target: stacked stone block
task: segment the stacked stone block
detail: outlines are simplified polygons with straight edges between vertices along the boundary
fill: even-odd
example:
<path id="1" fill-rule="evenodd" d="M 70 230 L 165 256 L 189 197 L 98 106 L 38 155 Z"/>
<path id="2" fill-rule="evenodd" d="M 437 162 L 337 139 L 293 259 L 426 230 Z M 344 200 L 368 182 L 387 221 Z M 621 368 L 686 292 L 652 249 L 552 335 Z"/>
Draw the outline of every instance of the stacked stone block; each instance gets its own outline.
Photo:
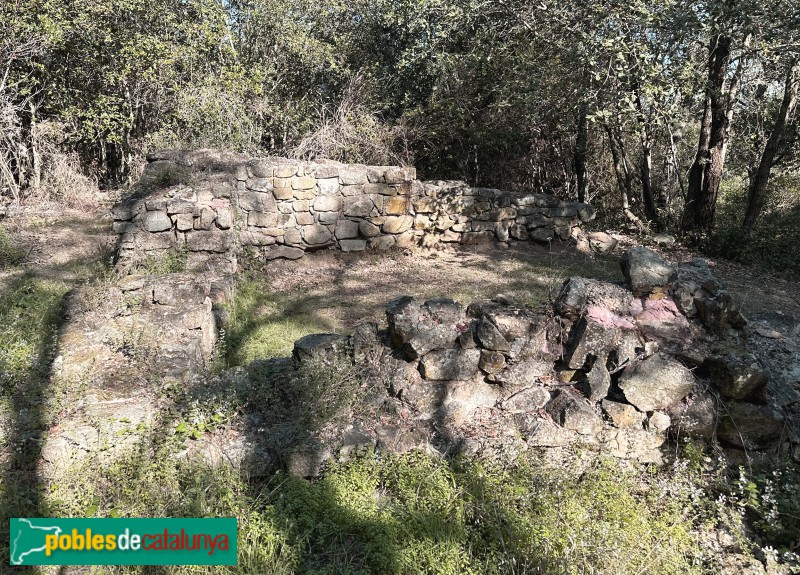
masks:
<path id="1" fill-rule="evenodd" d="M 115 230 L 119 235 L 118 256 L 121 267 L 130 267 L 143 259 L 181 250 L 185 255 L 190 269 L 213 269 L 222 273 L 235 272 L 237 256 L 244 251 L 267 259 L 298 259 L 307 252 L 329 249 L 352 252 L 444 244 L 472 244 L 510 240 L 546 242 L 569 238 L 573 228 L 594 218 L 594 209 L 587 204 L 567 203 L 549 195 L 513 193 L 494 189 L 471 187 L 462 182 L 445 181 L 419 182 L 413 167 L 348 165 L 330 161 L 306 162 L 281 158 L 230 159 L 215 162 L 198 152 L 156 154 L 132 194 L 113 208 Z"/>

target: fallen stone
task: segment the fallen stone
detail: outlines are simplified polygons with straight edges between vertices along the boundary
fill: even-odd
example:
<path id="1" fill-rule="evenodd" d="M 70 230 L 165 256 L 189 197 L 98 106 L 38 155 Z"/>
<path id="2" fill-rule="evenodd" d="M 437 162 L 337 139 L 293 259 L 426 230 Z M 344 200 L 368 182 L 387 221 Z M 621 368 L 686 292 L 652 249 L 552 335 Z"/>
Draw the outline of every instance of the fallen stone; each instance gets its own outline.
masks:
<path id="1" fill-rule="evenodd" d="M 666 246 L 670 246 L 675 245 L 676 241 L 675 237 L 667 233 L 659 233 L 654 236 L 653 240 L 657 245 Z"/>
<path id="2" fill-rule="evenodd" d="M 350 338 L 346 336 L 335 334 L 312 334 L 301 338 L 295 342 L 292 354 L 293 362 L 296 368 L 304 362 L 313 359 L 325 361 L 334 361 L 341 358 L 345 358 L 350 351 Z"/>
<path id="3" fill-rule="evenodd" d="M 663 353 L 656 354 L 636 363 L 631 367 L 626 368 L 619 382 L 619 386 L 628 401 L 643 412 L 665 409 L 676 403 L 688 395 L 694 387 L 695 383 L 693 374 L 678 361 Z"/>
<path id="4" fill-rule="evenodd" d="M 610 235 L 604 232 L 590 232 L 587 236 L 590 246 L 593 250 L 603 254 L 612 252 L 618 246 L 618 241 Z"/>
<path id="5" fill-rule="evenodd" d="M 788 433 L 784 416 L 778 410 L 771 406 L 761 406 L 748 403 L 735 402 L 730 404 L 724 409 L 717 431 L 717 437 L 721 440 L 738 447 L 755 450 L 763 450 L 775 445 L 781 437 Z"/>
<path id="6" fill-rule="evenodd" d="M 374 237 L 369 239 L 368 244 L 370 248 L 380 251 L 384 251 L 388 250 L 392 248 L 396 245 L 396 238 L 391 235 L 381 235 L 383 236 Z"/>
<path id="7" fill-rule="evenodd" d="M 555 229 L 542 227 L 531 230 L 530 225 L 528 228 L 529 232 L 529 236 L 531 240 L 544 244 L 548 244 L 554 240 L 555 236 Z"/>
<path id="8" fill-rule="evenodd" d="M 636 295 L 646 295 L 656 288 L 666 286 L 674 277 L 676 272 L 675 268 L 660 257 L 656 252 L 644 247 L 634 247 L 627 251 L 620 260 L 620 265 L 627 284 Z"/>
<path id="9" fill-rule="evenodd" d="M 306 253 L 301 249 L 284 245 L 282 246 L 277 246 L 272 248 L 264 254 L 267 260 L 279 259 L 286 259 L 295 260 L 301 258 Z"/>

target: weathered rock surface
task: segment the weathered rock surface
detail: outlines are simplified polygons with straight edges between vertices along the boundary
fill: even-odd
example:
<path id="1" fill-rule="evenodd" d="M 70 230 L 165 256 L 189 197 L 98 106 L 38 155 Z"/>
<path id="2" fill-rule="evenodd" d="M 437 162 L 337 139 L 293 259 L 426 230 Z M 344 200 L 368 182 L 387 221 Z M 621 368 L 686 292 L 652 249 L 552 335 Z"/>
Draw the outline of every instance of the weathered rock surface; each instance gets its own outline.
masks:
<path id="1" fill-rule="evenodd" d="M 749 449 L 764 449 L 773 444 L 787 433 L 785 418 L 778 410 L 771 406 L 764 406 L 738 402 L 727 405 L 723 412 L 717 431 L 717 435 L 721 440 L 733 445 Z"/>
<path id="2" fill-rule="evenodd" d="M 740 400 L 759 395 L 766 388 L 768 380 L 757 359 L 752 353 L 740 352 L 715 356 L 708 358 L 705 363 L 712 384 L 727 398 Z"/>
<path id="3" fill-rule="evenodd" d="M 627 283 L 635 295 L 646 295 L 656 288 L 668 285 L 675 274 L 674 267 L 662 259 L 656 252 L 644 247 L 634 247 L 627 251 L 620 260 L 621 269 Z"/>
<path id="4" fill-rule="evenodd" d="M 643 412 L 666 409 L 688 395 L 695 385 L 695 379 L 691 372 L 678 361 L 662 353 L 658 353 L 641 361 L 626 369 L 619 381 L 619 386 L 628 401 L 638 409 Z"/>

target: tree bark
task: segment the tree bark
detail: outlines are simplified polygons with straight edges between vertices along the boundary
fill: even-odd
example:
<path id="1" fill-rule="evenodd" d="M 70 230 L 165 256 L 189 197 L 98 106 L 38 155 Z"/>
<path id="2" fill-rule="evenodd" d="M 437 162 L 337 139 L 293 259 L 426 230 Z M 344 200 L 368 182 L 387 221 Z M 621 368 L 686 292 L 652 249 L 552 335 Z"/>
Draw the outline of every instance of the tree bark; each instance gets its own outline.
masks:
<path id="1" fill-rule="evenodd" d="M 696 157 L 689 173 L 687 197 L 682 220 L 682 230 L 689 232 L 701 233 L 711 231 L 724 164 L 729 125 L 731 118 L 732 104 L 738 84 L 735 77 L 726 91 L 725 84 L 731 57 L 732 37 L 720 33 L 715 39 L 710 49 L 708 64 L 708 75 L 703 115 Z"/>
<path id="2" fill-rule="evenodd" d="M 642 151 L 642 155 L 640 165 L 640 175 L 642 190 L 642 198 L 644 209 L 646 219 L 660 229 L 660 222 L 654 199 L 652 180 L 652 149 L 653 141 L 652 126 L 645 112 L 641 96 L 637 96 L 637 103 L 641 127 L 640 138 Z"/>
<path id="3" fill-rule="evenodd" d="M 605 125 L 605 129 L 608 135 L 614 170 L 621 195 L 623 215 L 636 227 L 639 232 L 644 231 L 644 225 L 638 217 L 634 214 L 630 208 L 630 202 L 632 191 L 633 176 L 627 166 L 626 155 L 624 149 L 624 145 L 621 139 L 610 126 Z"/>
<path id="4" fill-rule="evenodd" d="M 798 103 L 798 87 L 800 83 L 800 62 L 796 61 L 790 66 L 785 79 L 785 88 L 782 102 L 773 127 L 760 158 L 758 168 L 751 180 L 748 191 L 748 199 L 746 211 L 742 227 L 748 232 L 752 232 L 761 213 L 766 199 L 767 186 L 775 157 L 778 151 L 784 134 Z"/>
<path id="5" fill-rule="evenodd" d="M 576 142 L 573 154 L 574 156 L 574 165 L 577 183 L 577 197 L 579 202 L 585 202 L 587 185 L 586 179 L 587 171 L 586 167 L 588 151 L 588 115 L 586 107 L 582 107 L 579 112 Z"/>

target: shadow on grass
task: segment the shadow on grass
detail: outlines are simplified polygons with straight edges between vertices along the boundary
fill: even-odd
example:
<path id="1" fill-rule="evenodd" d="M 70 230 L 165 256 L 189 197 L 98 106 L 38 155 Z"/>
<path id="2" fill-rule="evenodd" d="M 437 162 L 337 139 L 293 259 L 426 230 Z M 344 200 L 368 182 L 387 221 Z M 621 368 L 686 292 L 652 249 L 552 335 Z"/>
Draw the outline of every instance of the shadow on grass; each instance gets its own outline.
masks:
<path id="1" fill-rule="evenodd" d="M 53 403 L 50 372 L 55 350 L 55 334 L 62 317 L 63 299 L 68 287 L 63 283 L 39 279 L 28 273 L 21 273 L 6 284 L 0 294 L 0 315 L 2 350 L 0 357 L 0 381 L 2 385 L 0 396 L 6 405 L 6 412 L 2 490 L 0 494 L 0 564 L 9 565 L 9 517 L 39 517 L 47 515 L 48 510 L 41 494 L 45 487 L 37 472 L 37 468 L 43 440 L 50 423 L 48 409 Z M 15 573 L 33 573 L 29 568 L 17 567 Z"/>
<path id="2" fill-rule="evenodd" d="M 384 322 L 385 303 L 400 295 L 411 295 L 421 300 L 437 297 L 453 297 L 466 305 L 477 299 L 490 298 L 502 293 L 517 295 L 513 299 L 523 304 L 534 305 L 549 301 L 556 295 L 563 280 L 572 275 L 615 281 L 622 281 L 617 257 L 609 256 L 588 256 L 565 244 L 544 247 L 531 244 L 523 244 L 504 250 L 481 245 L 481 249 L 466 249 L 447 255 L 447 259 L 431 259 L 411 269 L 405 258 L 383 255 L 378 260 L 326 254 L 308 254 L 301 260 L 249 271 L 240 279 L 235 303 L 231 308 L 231 323 L 226 328 L 228 359 L 232 365 L 244 365 L 255 359 L 285 356 L 290 352 L 293 341 L 311 333 L 349 331 L 364 321 Z M 311 284 L 277 288 L 282 273 L 295 277 L 309 275 L 315 279 Z"/>

